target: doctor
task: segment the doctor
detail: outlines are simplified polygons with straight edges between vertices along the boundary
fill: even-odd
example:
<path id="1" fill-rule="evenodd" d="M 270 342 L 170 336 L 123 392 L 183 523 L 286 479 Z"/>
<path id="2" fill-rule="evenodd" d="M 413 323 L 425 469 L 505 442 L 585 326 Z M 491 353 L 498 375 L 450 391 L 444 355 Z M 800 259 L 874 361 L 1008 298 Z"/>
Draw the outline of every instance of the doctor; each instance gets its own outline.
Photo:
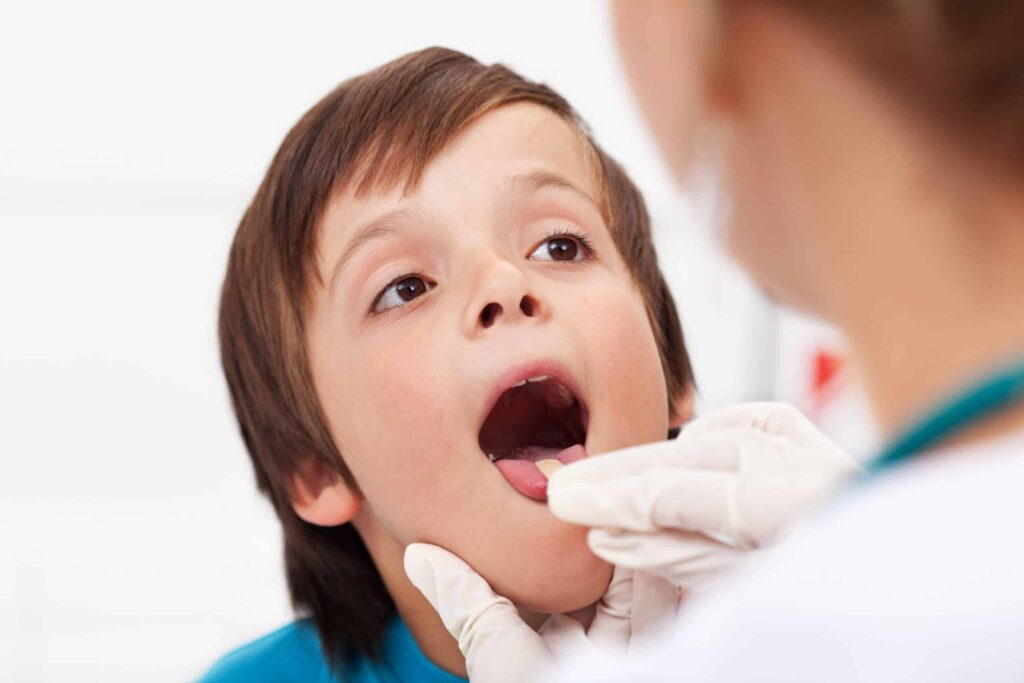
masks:
<path id="1" fill-rule="evenodd" d="M 410 545 L 406 568 L 463 646 L 471 676 L 481 681 L 519 680 L 558 662 L 557 681 L 1024 681 L 1024 180 L 1024 3 L 995 0 L 905 0 L 806 2 L 795 0 L 624 0 L 614 6 L 620 44 L 640 104 L 671 167 L 684 184 L 694 160 L 720 165 L 733 206 L 727 234 L 732 252 L 772 297 L 838 324 L 848 339 L 888 446 L 855 482 L 848 482 L 783 545 L 762 551 L 711 590 L 687 596 L 672 634 L 656 645 L 631 639 L 628 654 L 613 659 L 578 638 L 531 632 L 460 560 L 435 548 Z M 804 504 L 787 507 L 789 499 L 810 500 L 838 477 L 840 459 L 790 410 L 765 405 L 739 407 L 696 421 L 678 440 L 586 460 L 563 469 L 549 483 L 549 504 L 556 516 L 591 527 L 591 547 L 621 567 L 648 570 L 689 589 L 744 550 L 764 546 Z"/>

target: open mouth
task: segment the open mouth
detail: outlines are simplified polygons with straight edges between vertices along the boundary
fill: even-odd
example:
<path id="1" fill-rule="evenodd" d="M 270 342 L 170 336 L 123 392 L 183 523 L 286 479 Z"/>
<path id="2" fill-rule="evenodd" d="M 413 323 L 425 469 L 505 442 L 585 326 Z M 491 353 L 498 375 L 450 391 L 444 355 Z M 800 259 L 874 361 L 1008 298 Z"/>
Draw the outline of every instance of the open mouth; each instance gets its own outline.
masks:
<path id="1" fill-rule="evenodd" d="M 479 435 L 480 448 L 495 464 L 513 487 L 530 498 L 545 500 L 547 476 L 553 469 L 586 456 L 585 449 L 588 416 L 584 407 L 570 388 L 556 378 L 549 375 L 539 375 L 521 381 L 502 393 L 484 422 Z"/>

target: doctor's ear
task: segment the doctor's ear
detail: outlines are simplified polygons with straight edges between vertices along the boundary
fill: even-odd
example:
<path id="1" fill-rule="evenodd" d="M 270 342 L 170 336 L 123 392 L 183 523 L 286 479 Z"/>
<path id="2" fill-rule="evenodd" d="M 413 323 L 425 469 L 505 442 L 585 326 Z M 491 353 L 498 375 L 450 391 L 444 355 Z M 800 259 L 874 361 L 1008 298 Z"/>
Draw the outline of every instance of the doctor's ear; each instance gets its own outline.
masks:
<path id="1" fill-rule="evenodd" d="M 682 388 L 679 394 L 671 399 L 671 408 L 668 437 L 670 439 L 676 438 L 680 432 L 683 425 L 691 420 L 694 414 L 694 396 L 695 392 L 692 384 L 688 383 Z"/>
<path id="2" fill-rule="evenodd" d="M 309 457 L 292 473 L 288 488 L 292 506 L 297 516 L 306 522 L 320 526 L 337 526 L 351 521 L 359 511 L 362 500 L 361 496 L 334 471 L 329 468 L 318 458 Z"/>

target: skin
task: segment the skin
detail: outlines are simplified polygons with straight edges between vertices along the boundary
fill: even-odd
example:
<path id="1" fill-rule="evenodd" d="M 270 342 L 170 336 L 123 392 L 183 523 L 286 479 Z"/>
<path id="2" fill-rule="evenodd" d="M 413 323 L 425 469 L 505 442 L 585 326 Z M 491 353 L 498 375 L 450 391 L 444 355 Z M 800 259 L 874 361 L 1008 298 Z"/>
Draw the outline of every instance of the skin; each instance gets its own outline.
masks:
<path id="1" fill-rule="evenodd" d="M 847 335 L 882 429 L 893 434 L 942 396 L 1024 349 L 1024 315 L 1020 315 L 1024 278 L 1024 180 L 1020 171 L 1001 168 L 974 152 L 969 141 L 931 121 L 862 69 L 823 34 L 771 3 L 743 3 L 728 23 L 716 24 L 697 12 L 727 3 L 669 3 L 652 0 L 620 0 L 613 5 L 622 56 L 647 120 L 659 141 L 678 141 L 661 147 L 682 184 L 691 161 L 686 142 L 706 123 L 718 133 L 734 209 L 729 242 L 736 257 L 769 293 L 783 302 L 833 321 Z M 1024 428 L 1024 409 L 1018 405 L 956 437 L 961 444 Z M 678 93 L 688 89 L 699 117 L 676 116 Z M 658 56 L 678 51 L 683 35 L 691 35 L 688 57 L 665 62 Z M 666 32 L 660 22 L 689 28 Z"/>
<path id="2" fill-rule="evenodd" d="M 465 674 L 464 660 L 432 608 L 407 580 L 401 565 L 405 545 L 418 540 L 443 546 L 467 561 L 501 594 L 529 613 L 570 612 L 596 603 L 609 583 L 612 567 L 591 554 L 585 544 L 586 530 L 555 519 L 545 505 L 518 494 L 479 449 L 478 437 L 489 399 L 502 373 L 525 362 L 550 358 L 562 364 L 576 381 L 591 416 L 586 446 L 590 455 L 662 439 L 669 427 L 665 382 L 656 345 L 641 299 L 595 203 L 600 196 L 589 154 L 577 133 L 551 112 L 536 105 L 514 104 L 488 113 L 466 129 L 430 163 L 420 183 L 403 197 L 401 188 L 362 199 L 345 193 L 332 201 L 321 223 L 318 264 L 322 285 L 312 293 L 308 330 L 311 369 L 331 431 L 360 489 L 356 493 L 312 463 L 296 475 L 294 505 L 300 517 L 317 524 L 352 522 L 366 543 L 406 623 L 428 657 L 450 671 Z M 399 307 L 371 315 L 374 299 L 395 278 L 415 270 L 436 287 Z M 596 250 L 592 258 L 570 262 L 542 260 L 549 235 L 562 230 L 583 234 Z M 385 235 L 364 242 L 334 271 L 363 225 L 399 208 L 405 212 Z M 538 172 L 558 175 L 577 189 L 515 187 L 510 178 Z M 501 312 L 488 325 L 482 312 L 497 305 Z M 391 289 L 382 301 L 400 301 Z"/>

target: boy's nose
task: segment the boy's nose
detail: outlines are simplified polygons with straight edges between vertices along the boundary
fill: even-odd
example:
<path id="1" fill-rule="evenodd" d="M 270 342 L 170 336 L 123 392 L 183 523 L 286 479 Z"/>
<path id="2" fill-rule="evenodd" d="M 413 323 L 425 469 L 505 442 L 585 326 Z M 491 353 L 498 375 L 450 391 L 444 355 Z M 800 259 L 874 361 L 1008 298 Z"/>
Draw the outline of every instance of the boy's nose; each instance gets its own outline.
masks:
<path id="1" fill-rule="evenodd" d="M 501 321 L 510 322 L 517 319 L 536 319 L 543 316 L 545 310 L 541 300 L 530 288 L 525 274 L 513 264 L 503 261 L 494 261 L 480 273 L 474 294 L 471 298 L 466 313 L 465 323 L 468 332 L 489 329 Z"/>
<path id="2" fill-rule="evenodd" d="M 497 302 L 488 302 L 479 313 L 479 325 L 483 328 L 489 328 L 503 315 L 504 311 L 502 304 Z M 526 317 L 535 317 L 539 304 L 530 294 L 524 294 L 519 301 L 518 308 L 522 315 Z"/>

